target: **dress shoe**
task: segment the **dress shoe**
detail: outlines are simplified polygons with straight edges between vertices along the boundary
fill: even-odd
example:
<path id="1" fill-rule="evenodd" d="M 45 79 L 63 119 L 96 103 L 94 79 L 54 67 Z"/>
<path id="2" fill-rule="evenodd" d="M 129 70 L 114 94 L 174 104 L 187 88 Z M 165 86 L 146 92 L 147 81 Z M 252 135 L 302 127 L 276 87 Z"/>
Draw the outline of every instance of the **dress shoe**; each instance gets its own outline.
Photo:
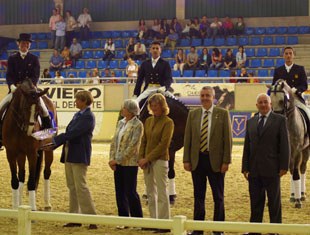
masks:
<path id="1" fill-rule="evenodd" d="M 95 224 L 90 224 L 88 228 L 89 230 L 93 230 L 98 229 L 97 225 Z"/>
<path id="2" fill-rule="evenodd" d="M 212 232 L 212 235 L 224 235 L 224 233 L 222 232 Z"/>
<path id="3" fill-rule="evenodd" d="M 153 232 L 155 233 L 169 233 L 172 231 L 169 229 L 158 229 Z"/>
<path id="4" fill-rule="evenodd" d="M 119 230 L 130 228 L 127 226 L 116 226 L 117 229 L 121 229 Z"/>
<path id="5" fill-rule="evenodd" d="M 158 229 L 154 228 L 143 228 L 140 230 L 149 231 L 156 231 Z"/>
<path id="6" fill-rule="evenodd" d="M 203 235 L 203 231 L 191 231 L 193 232 L 188 232 L 187 235 Z"/>
<path id="7" fill-rule="evenodd" d="M 62 226 L 64 227 L 80 227 L 83 225 L 80 223 L 68 223 L 64 225 Z"/>

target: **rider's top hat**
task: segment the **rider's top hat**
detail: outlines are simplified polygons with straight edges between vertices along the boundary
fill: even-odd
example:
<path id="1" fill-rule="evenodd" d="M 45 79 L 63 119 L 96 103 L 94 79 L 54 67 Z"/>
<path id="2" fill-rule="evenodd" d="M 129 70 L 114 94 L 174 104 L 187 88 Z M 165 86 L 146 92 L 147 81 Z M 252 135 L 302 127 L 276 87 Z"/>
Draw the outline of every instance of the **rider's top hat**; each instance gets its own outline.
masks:
<path id="1" fill-rule="evenodd" d="M 23 33 L 22 33 L 18 36 L 20 37 L 16 40 L 19 41 L 17 42 L 24 41 L 32 42 L 31 38 L 31 34 Z"/>

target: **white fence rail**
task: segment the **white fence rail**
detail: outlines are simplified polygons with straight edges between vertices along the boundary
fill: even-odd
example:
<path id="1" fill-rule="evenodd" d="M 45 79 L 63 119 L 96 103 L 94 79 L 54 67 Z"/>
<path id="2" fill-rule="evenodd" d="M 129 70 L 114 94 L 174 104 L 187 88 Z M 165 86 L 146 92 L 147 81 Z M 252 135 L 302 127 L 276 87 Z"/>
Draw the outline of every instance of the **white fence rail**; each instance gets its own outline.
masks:
<path id="1" fill-rule="evenodd" d="M 95 215 L 75 214 L 56 212 L 49 212 L 31 211 L 30 206 L 20 206 L 18 210 L 0 209 L 0 217 L 14 218 L 18 218 L 18 235 L 31 235 L 31 221 L 48 221 L 69 222 L 89 224 L 107 225 L 111 226 L 122 225 L 132 227 L 154 228 L 163 229 L 171 229 L 174 235 L 185 235 L 187 230 L 221 231 L 228 232 L 239 232 L 243 233 L 247 232 L 266 233 L 304 234 L 310 235 L 310 224 L 280 224 L 258 223 L 232 222 L 197 221 L 189 220 L 184 216 L 176 216 L 169 220 L 159 220 L 144 218 L 121 217 L 113 216 Z"/>

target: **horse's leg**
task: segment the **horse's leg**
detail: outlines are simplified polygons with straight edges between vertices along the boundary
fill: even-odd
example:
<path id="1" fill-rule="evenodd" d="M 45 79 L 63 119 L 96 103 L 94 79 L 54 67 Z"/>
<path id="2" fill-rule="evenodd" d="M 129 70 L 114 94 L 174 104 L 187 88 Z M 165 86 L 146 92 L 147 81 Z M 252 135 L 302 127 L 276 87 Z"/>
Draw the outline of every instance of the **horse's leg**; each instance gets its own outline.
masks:
<path id="1" fill-rule="evenodd" d="M 294 190 L 295 204 L 295 208 L 301 208 L 301 187 L 300 172 L 299 172 L 301 161 L 301 153 L 296 153 L 294 156 L 296 157 L 292 160 L 294 161 L 293 164 L 294 165 L 292 174 L 293 178 Z"/>
<path id="2" fill-rule="evenodd" d="M 290 202 L 294 203 L 295 201 L 295 196 L 294 191 L 295 193 L 294 184 L 293 175 L 292 177 L 293 173 L 291 173 L 290 188 Z"/>
<path id="3" fill-rule="evenodd" d="M 25 165 L 26 157 L 23 153 L 22 155 L 19 155 L 17 159 L 18 167 L 18 173 L 19 185 L 18 189 L 19 193 L 19 205 L 22 205 L 23 203 L 23 199 L 22 201 L 23 195 L 23 190 L 25 179 Z"/>
<path id="4" fill-rule="evenodd" d="M 306 175 L 305 175 L 307 167 L 307 163 L 309 159 L 309 151 L 310 147 L 308 147 L 302 151 L 302 160 L 300 168 L 301 176 L 301 200 L 304 201 L 306 200 L 306 185 L 305 183 L 306 179 Z"/>
<path id="5" fill-rule="evenodd" d="M 18 209 L 19 203 L 19 193 L 18 189 L 19 185 L 19 181 L 17 175 L 17 169 L 16 158 L 16 154 L 11 152 L 7 150 L 7 158 L 10 166 L 11 174 L 11 178 L 12 196 L 12 208 L 14 209 Z"/>
<path id="6" fill-rule="evenodd" d="M 36 191 L 35 193 L 36 185 L 36 176 L 37 158 L 37 152 L 35 149 L 34 151 L 27 154 L 29 168 L 29 172 L 28 185 L 27 183 L 29 195 L 29 204 L 31 208 L 31 210 L 35 211 L 36 209 Z"/>
<path id="7" fill-rule="evenodd" d="M 45 161 L 44 174 L 44 210 L 46 211 L 50 211 L 52 207 L 50 201 L 50 180 L 49 180 L 51 173 L 51 165 L 53 161 L 53 151 L 45 151 L 44 154 Z"/>
<path id="8" fill-rule="evenodd" d="M 175 154 L 176 152 L 170 149 L 169 150 L 169 167 L 168 176 L 169 180 L 168 189 L 170 204 L 174 204 L 175 202 L 176 195 L 175 182 L 175 173 L 174 168 L 175 158 Z"/>

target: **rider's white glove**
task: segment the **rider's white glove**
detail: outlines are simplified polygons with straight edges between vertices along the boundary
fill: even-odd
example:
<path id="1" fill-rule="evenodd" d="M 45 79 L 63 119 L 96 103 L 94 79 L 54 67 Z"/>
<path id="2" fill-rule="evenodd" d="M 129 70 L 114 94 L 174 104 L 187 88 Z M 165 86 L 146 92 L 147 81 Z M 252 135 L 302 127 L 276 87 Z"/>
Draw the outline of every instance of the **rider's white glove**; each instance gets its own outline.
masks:
<path id="1" fill-rule="evenodd" d="M 14 84 L 11 84 L 10 87 L 11 93 L 14 93 L 17 88 Z"/>
<path id="2" fill-rule="evenodd" d="M 297 89 L 294 87 L 291 89 L 293 93 L 297 94 Z"/>

